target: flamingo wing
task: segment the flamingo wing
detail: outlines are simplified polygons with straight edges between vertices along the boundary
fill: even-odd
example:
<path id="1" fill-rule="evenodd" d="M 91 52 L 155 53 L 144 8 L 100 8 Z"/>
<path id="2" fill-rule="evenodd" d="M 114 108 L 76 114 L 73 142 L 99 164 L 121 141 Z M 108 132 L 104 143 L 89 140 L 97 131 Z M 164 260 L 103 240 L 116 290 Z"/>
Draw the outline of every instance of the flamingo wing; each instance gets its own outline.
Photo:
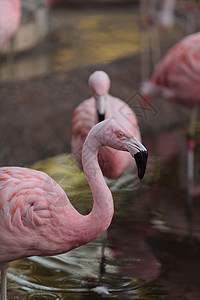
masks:
<path id="1" fill-rule="evenodd" d="M 62 189 L 54 180 L 44 173 L 39 171 L 33 170 L 27 168 L 13 167 L 4 167 L 0 169 L 0 241 L 0 261 L 19 259 L 19 258 L 34 255 L 41 255 L 47 241 L 50 237 L 52 233 L 50 231 L 55 222 L 58 222 L 57 214 L 58 214 L 71 204 Z"/>

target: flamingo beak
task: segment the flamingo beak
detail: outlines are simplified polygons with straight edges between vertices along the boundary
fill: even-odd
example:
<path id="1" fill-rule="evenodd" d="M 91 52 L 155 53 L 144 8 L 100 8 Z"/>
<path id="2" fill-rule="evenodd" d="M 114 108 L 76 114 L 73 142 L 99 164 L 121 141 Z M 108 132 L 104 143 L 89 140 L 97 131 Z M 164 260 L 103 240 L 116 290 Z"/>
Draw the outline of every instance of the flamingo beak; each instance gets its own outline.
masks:
<path id="1" fill-rule="evenodd" d="M 100 122 L 104 120 L 105 120 L 105 96 L 100 96 L 96 95 L 95 97 L 96 101 L 96 106 L 97 110 L 98 120 Z"/>
<path id="2" fill-rule="evenodd" d="M 144 176 L 146 170 L 146 166 L 148 157 L 148 153 L 147 150 L 142 143 L 138 141 L 134 136 L 133 138 L 129 138 L 126 140 L 127 148 L 130 153 L 135 159 L 138 170 L 138 175 L 139 179 L 142 179 Z"/>
<path id="3" fill-rule="evenodd" d="M 146 151 L 143 151 L 136 153 L 134 156 L 138 170 L 138 175 L 139 179 L 142 179 L 144 176 L 146 170 L 146 166 L 148 157 L 148 152 Z"/>

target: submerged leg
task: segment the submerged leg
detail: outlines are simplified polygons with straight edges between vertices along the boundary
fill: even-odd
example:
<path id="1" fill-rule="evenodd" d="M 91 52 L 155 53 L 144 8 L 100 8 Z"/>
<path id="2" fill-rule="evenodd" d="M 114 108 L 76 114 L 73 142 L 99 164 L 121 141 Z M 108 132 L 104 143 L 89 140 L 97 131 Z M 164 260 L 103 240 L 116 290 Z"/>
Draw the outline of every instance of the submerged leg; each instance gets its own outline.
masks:
<path id="1" fill-rule="evenodd" d="M 195 126 L 197 119 L 198 110 L 196 106 L 195 106 L 192 111 L 190 124 L 189 127 L 187 139 L 187 213 L 188 219 L 191 225 L 191 223 L 192 215 L 191 210 L 193 202 L 192 190 L 194 186 L 194 153 L 195 143 L 194 138 Z"/>
<path id="2" fill-rule="evenodd" d="M 9 265 L 8 263 L 5 263 L 0 265 L 1 273 L 1 300 L 7 300 L 7 269 Z"/>
<path id="3" fill-rule="evenodd" d="M 196 106 L 195 106 L 192 111 L 190 123 L 188 132 L 187 143 L 187 188 L 188 194 L 192 194 L 191 193 L 194 183 L 194 154 L 195 142 L 194 140 L 195 126 L 197 119 L 198 110 Z"/>
<path id="4" fill-rule="evenodd" d="M 98 285 L 102 284 L 101 283 L 102 278 L 105 272 L 105 265 L 106 261 L 105 256 L 105 250 L 107 239 L 107 232 L 106 230 L 103 234 L 103 241 L 101 247 L 101 255 L 100 270 L 98 282 Z"/>
<path id="5" fill-rule="evenodd" d="M 91 289 L 94 292 L 102 296 L 105 296 L 109 294 L 109 291 L 107 287 L 102 285 L 102 278 L 105 272 L 105 261 L 106 263 L 105 256 L 105 249 L 107 238 L 107 232 L 106 230 L 103 234 L 103 241 L 101 247 L 101 255 L 100 270 L 99 275 L 98 282 L 97 286 Z"/>

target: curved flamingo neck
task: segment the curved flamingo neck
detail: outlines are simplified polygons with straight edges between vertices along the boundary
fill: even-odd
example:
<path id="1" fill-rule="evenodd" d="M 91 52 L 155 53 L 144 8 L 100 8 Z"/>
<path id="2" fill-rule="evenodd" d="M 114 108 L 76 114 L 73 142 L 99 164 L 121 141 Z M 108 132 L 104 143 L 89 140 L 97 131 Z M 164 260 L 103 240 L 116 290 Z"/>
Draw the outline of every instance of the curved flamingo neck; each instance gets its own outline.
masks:
<path id="1" fill-rule="evenodd" d="M 89 135 L 85 142 L 83 146 L 82 154 L 82 158 L 83 168 L 92 192 L 94 201 L 92 210 L 90 214 L 86 216 L 83 216 L 82 223 L 82 229 L 84 230 L 87 241 L 94 239 L 103 233 L 109 226 L 111 222 L 113 215 L 114 211 L 113 200 L 112 195 L 108 187 L 105 182 L 101 169 L 100 169 L 97 156 L 99 148 L 101 147 L 101 143 L 98 139 L 98 134 L 96 135 Z"/>
<path id="2" fill-rule="evenodd" d="M 106 184 L 101 170 L 98 163 L 97 153 L 100 147 L 105 144 L 106 135 L 103 134 L 102 127 L 97 127 L 89 133 L 83 146 L 82 155 L 82 160 L 83 168 L 93 195 L 93 207 L 91 212 L 87 215 L 81 215 L 72 205 L 69 201 L 63 210 L 63 214 L 57 219 L 58 229 L 52 224 L 52 228 L 49 228 L 50 232 L 55 231 L 55 235 L 51 238 L 51 234 L 47 235 L 48 242 L 47 245 L 51 255 L 66 252 L 93 240 L 103 233 L 109 226 L 113 217 L 114 209 L 112 195 Z M 57 242 L 56 253 L 53 247 L 55 243 L 55 238 Z"/>

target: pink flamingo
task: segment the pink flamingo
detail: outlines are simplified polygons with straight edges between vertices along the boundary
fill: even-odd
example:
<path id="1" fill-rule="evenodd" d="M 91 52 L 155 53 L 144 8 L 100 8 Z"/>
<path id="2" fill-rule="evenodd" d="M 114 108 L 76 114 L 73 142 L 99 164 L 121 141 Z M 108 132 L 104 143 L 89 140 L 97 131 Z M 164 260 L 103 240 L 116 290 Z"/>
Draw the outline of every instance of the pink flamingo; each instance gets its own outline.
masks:
<path id="1" fill-rule="evenodd" d="M 72 151 L 79 166 L 82 167 L 81 157 L 82 147 L 88 133 L 94 124 L 108 118 L 114 118 L 122 122 L 140 142 L 141 138 L 137 118 L 133 110 L 124 102 L 118 98 L 113 97 L 108 93 L 110 86 L 110 80 L 108 75 L 103 71 L 95 71 L 89 78 L 89 85 L 93 93 L 93 97 L 83 101 L 75 110 L 72 117 L 71 128 L 71 143 Z M 132 163 L 131 157 L 126 153 L 117 151 L 108 147 L 102 147 L 99 152 L 98 157 L 100 166 L 104 175 L 108 178 L 116 178 L 122 174 L 125 170 L 129 168 Z"/>
<path id="2" fill-rule="evenodd" d="M 178 43 L 168 52 L 160 63 L 151 77 L 142 87 L 142 93 L 146 96 L 155 97 L 153 96 L 159 95 L 165 98 L 174 100 L 187 105 L 192 108 L 191 120 L 188 133 L 187 153 L 188 183 L 188 196 L 193 188 L 194 166 L 194 142 L 193 138 L 194 132 L 194 128 L 197 117 L 197 104 L 200 104 L 200 33 L 196 33 L 188 36 L 183 39 Z"/>
<path id="3" fill-rule="evenodd" d="M 20 19 L 20 0 L 1 0 L 0 3 L 0 47 L 2 47 L 5 42 L 11 38 L 16 31 L 18 27 Z"/>
<path id="4" fill-rule="evenodd" d="M 100 235 L 107 229 L 111 222 L 114 210 L 112 195 L 104 180 L 104 178 L 99 166 L 97 158 L 98 149 L 102 146 L 107 146 L 115 148 L 117 150 L 128 151 L 135 158 L 138 168 L 138 175 L 140 179 L 144 176 L 147 158 L 147 152 L 145 147 L 133 136 L 132 132 L 127 129 L 119 122 L 113 119 L 108 119 L 94 126 L 89 133 L 83 145 L 82 156 L 83 168 L 93 194 L 94 202 L 92 210 L 88 215 L 82 215 L 73 207 L 62 188 L 51 178 L 46 174 L 42 172 L 30 169 L 17 167 L 4 167 L 0 168 L 0 256 L 1 281 L 1 299 L 6 300 L 6 271 L 11 261 L 27 257 L 36 255 L 40 256 L 53 255 L 64 253 L 91 241 Z"/>

